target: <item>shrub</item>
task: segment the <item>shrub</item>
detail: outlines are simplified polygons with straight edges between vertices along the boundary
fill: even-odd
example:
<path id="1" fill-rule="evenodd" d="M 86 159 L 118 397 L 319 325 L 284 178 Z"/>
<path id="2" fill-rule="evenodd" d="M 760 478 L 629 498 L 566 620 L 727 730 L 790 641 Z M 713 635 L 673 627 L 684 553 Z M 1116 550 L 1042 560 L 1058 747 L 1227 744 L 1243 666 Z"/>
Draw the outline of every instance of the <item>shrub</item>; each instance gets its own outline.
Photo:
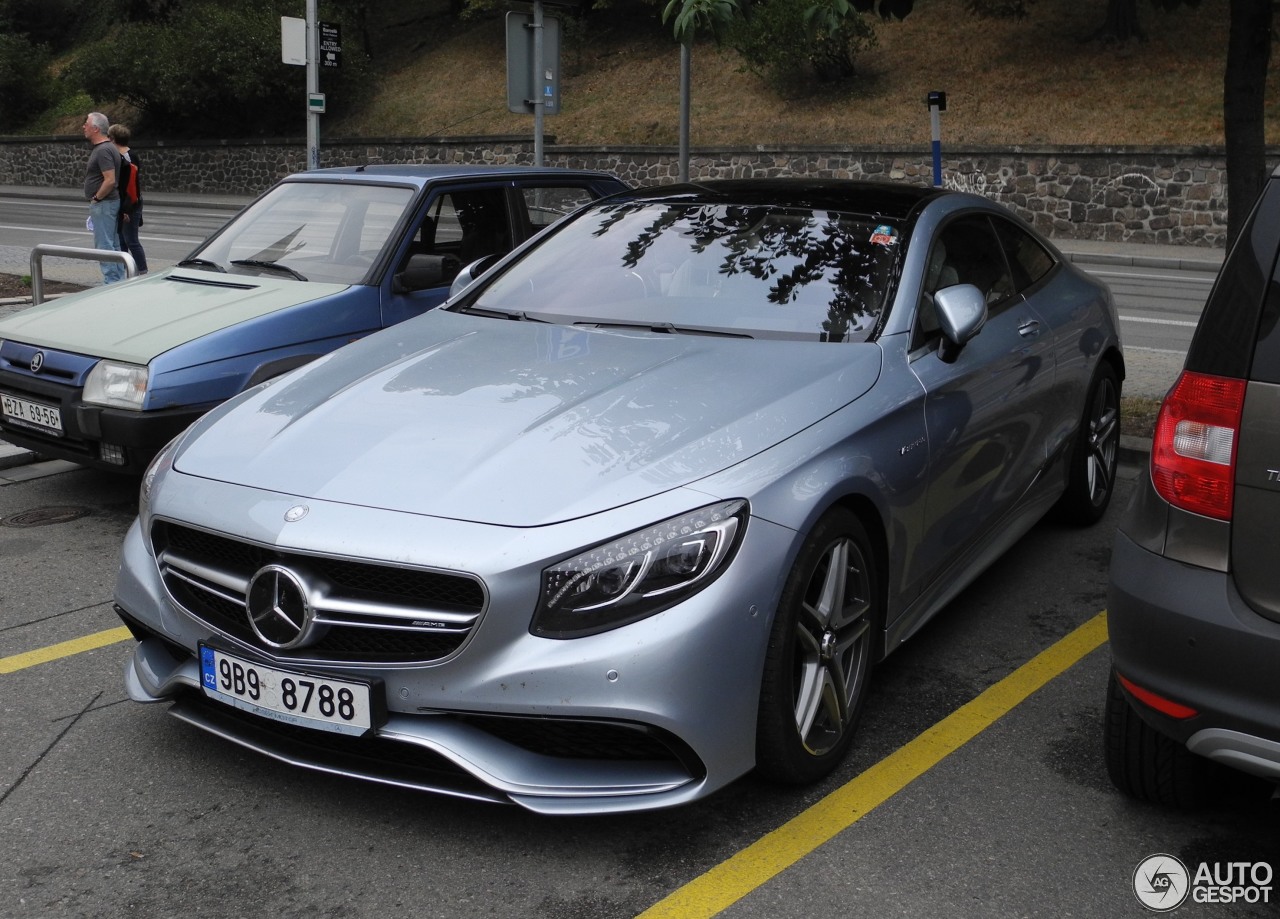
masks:
<path id="1" fill-rule="evenodd" d="M 858 53 L 876 45 L 874 27 L 860 14 L 851 10 L 838 14 L 816 7 L 812 0 L 756 0 L 750 7 L 748 17 L 735 22 L 728 31 L 727 43 L 742 55 L 749 69 L 780 90 L 793 91 L 812 85 L 814 77 L 819 84 L 835 84 L 849 81 L 856 75 L 855 60 Z"/>
<path id="2" fill-rule="evenodd" d="M 48 72 L 51 57 L 47 47 L 32 43 L 23 35 L 0 33 L 0 132 L 11 133 L 18 126 L 23 125 L 45 108 L 50 99 L 50 80 Z"/>
<path id="3" fill-rule="evenodd" d="M 297 5 L 267 2 L 253 5 L 207 0 L 184 7 L 182 15 L 170 24 L 123 23 L 111 35 L 112 54 L 84 53 L 77 57 L 65 77 L 97 99 L 122 98 L 141 110 L 150 130 L 172 136 L 240 136 L 301 133 L 305 128 L 306 68 L 280 62 L 280 9 Z M 322 89 L 332 93 L 341 86 L 358 83 L 365 70 L 355 47 L 343 52 L 343 71 L 324 73 Z"/>

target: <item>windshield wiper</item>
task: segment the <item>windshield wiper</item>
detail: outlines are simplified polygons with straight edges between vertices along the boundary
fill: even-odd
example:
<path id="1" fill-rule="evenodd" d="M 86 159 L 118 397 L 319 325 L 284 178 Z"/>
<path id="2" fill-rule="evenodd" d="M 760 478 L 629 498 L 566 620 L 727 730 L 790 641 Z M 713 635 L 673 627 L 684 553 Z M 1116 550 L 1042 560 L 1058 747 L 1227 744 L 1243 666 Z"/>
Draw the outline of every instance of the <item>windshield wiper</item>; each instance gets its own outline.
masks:
<path id="1" fill-rule="evenodd" d="M 232 265 L 253 267 L 273 270 L 289 274 L 299 281 L 308 281 L 307 277 L 292 268 L 276 262 L 254 259 L 238 259 L 231 262 Z"/>
<path id="2" fill-rule="evenodd" d="M 508 320 L 546 323 L 550 321 L 531 315 L 523 311 L 511 311 L 472 306 L 458 310 L 467 314 Z"/>
<path id="3" fill-rule="evenodd" d="M 192 267 L 209 268 L 222 273 L 226 273 L 226 269 L 221 265 L 213 261 L 204 258 L 196 257 L 181 260 L 176 267 Z"/>
<path id="4" fill-rule="evenodd" d="M 671 334 L 683 334 L 752 339 L 753 335 L 743 332 L 724 330 L 677 326 L 673 323 L 665 322 L 645 323 L 647 322 L 580 321 L 573 324 L 577 326 L 586 326 L 602 329 L 616 329 L 641 330 Z"/>

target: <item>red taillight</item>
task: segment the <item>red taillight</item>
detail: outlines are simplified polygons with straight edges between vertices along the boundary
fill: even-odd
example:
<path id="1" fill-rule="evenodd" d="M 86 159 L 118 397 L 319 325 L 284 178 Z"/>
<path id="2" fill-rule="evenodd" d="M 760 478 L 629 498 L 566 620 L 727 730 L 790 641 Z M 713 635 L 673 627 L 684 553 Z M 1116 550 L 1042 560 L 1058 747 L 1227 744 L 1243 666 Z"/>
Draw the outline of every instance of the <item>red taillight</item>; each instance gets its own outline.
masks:
<path id="1" fill-rule="evenodd" d="M 1183 372 L 1162 405 L 1155 429 L 1151 459 L 1152 480 L 1158 493 L 1173 506 L 1195 513 L 1228 521 L 1232 517 L 1236 450 L 1246 384 L 1244 380 Z"/>

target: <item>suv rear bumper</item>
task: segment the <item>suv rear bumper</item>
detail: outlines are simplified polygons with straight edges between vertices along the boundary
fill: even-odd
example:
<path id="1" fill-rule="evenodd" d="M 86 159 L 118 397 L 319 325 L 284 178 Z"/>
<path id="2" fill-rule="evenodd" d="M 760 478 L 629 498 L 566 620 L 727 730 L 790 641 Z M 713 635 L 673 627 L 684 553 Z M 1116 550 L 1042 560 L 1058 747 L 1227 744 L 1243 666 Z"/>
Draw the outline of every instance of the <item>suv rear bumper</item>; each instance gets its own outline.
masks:
<path id="1" fill-rule="evenodd" d="M 1189 747 L 1194 752 L 1256 775 L 1280 779 L 1280 695 L 1274 690 L 1280 663 L 1280 624 L 1255 613 L 1236 591 L 1231 575 L 1174 561 L 1140 547 L 1125 532 L 1118 532 L 1114 548 L 1108 608 L 1108 625 L 1114 665 L 1119 674 L 1146 690 L 1196 710 L 1195 716 L 1178 719 L 1154 709 L 1125 692 L 1135 711 L 1156 730 Z"/>

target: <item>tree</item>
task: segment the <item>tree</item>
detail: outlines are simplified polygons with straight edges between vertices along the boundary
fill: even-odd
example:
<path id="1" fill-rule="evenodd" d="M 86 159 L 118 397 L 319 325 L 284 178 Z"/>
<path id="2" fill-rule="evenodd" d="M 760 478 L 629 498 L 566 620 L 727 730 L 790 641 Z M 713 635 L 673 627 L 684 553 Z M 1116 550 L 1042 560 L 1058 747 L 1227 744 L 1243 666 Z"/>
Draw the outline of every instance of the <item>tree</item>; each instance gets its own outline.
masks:
<path id="1" fill-rule="evenodd" d="M 679 165 L 681 181 L 689 181 L 689 153 L 692 43 L 699 28 L 709 29 L 718 40 L 724 30 L 739 12 L 738 0 L 669 0 L 661 18 L 664 24 L 671 20 L 675 37 L 681 46 Z"/>
<path id="2" fill-rule="evenodd" d="M 1265 139 L 1265 89 L 1271 49 L 1274 14 L 1272 0 L 1230 0 L 1230 30 L 1224 81 L 1224 124 L 1228 186 L 1228 246 L 1237 238 L 1243 223 L 1266 182 Z"/>
<path id="3" fill-rule="evenodd" d="M 1265 89 L 1274 22 L 1273 0 L 1229 0 L 1230 26 L 1224 82 L 1223 104 L 1228 190 L 1228 247 L 1234 242 L 1266 180 L 1265 155 Z M 1096 35 L 1122 40 L 1141 36 L 1137 18 L 1137 0 L 1108 0 L 1107 20 Z M 901 18 L 911 11 L 912 0 L 880 0 L 879 9 L 882 16 L 893 15 Z M 1004 6 L 1026 7 L 1015 0 L 971 0 L 970 7 L 981 14 L 987 12 L 983 7 Z M 1155 7 L 1167 11 L 1186 5 L 1195 7 L 1200 0 L 1150 0 Z M 875 0 L 852 0 L 855 7 L 867 11 L 876 5 Z"/>

